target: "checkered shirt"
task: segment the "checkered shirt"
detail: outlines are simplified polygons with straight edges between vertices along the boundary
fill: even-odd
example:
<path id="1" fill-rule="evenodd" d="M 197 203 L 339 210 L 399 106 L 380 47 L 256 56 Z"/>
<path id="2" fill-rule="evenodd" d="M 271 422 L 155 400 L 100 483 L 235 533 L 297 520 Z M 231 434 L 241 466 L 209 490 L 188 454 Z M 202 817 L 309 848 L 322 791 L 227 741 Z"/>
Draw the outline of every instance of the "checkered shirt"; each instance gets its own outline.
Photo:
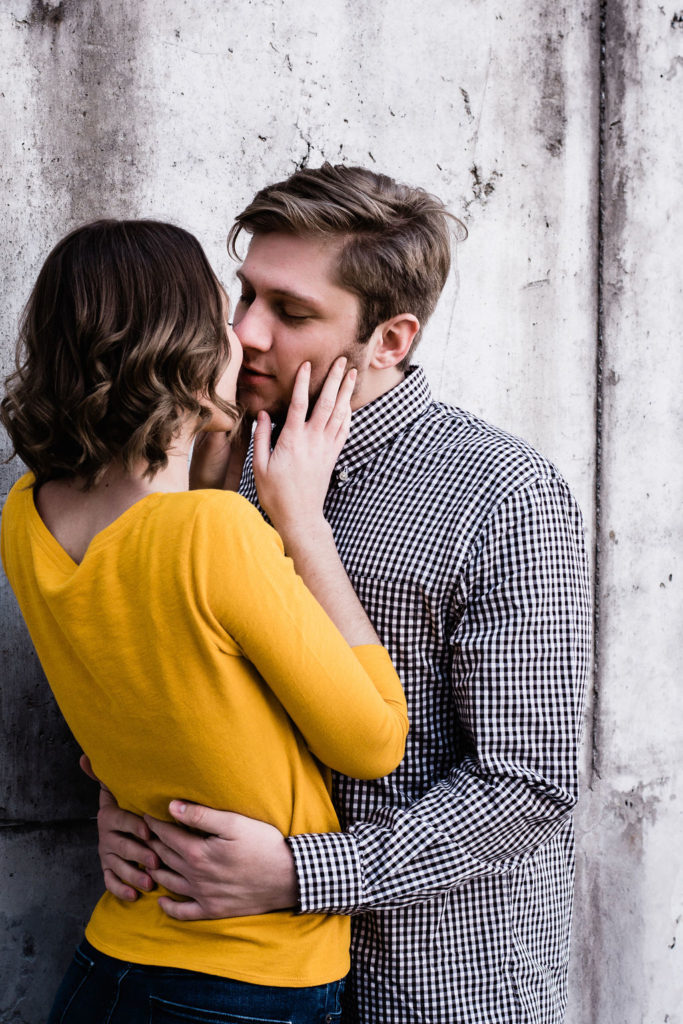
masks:
<path id="1" fill-rule="evenodd" d="M 301 912 L 352 914 L 352 970 L 347 985 L 345 1021 L 366 1024 L 560 1024 L 564 1017 L 574 861 L 571 813 L 577 797 L 577 755 L 590 641 L 590 597 L 581 515 L 567 487 L 553 466 L 523 442 L 462 411 L 434 401 L 421 368 L 412 368 L 403 383 L 353 414 L 351 433 L 334 471 L 325 507 L 342 561 L 404 684 L 411 724 L 404 761 L 389 777 L 370 781 L 334 776 L 334 798 L 343 832 L 290 837 L 299 880 Z M 241 492 L 257 503 L 250 462 L 246 465 Z"/>

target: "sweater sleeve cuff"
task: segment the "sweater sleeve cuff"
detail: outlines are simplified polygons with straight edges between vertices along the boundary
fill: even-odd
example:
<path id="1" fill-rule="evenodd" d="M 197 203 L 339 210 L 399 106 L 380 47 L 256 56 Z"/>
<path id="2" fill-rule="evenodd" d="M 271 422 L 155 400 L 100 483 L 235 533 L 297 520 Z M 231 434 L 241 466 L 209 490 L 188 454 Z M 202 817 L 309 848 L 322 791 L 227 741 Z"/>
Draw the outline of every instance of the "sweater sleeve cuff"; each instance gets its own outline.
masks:
<path id="1" fill-rule="evenodd" d="M 288 837 L 287 841 L 294 858 L 300 892 L 299 909 L 301 913 L 353 914 L 362 905 L 362 870 L 357 841 L 354 837 L 346 833 L 325 833 L 321 834 L 304 834 Z"/>

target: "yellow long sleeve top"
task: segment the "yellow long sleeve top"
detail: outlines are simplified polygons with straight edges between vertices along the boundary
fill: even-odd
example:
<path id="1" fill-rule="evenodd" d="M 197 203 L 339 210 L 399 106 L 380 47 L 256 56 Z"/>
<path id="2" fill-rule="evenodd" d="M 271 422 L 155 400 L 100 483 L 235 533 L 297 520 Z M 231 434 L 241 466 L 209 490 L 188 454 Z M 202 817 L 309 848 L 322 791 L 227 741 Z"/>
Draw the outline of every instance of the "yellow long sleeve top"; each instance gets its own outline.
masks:
<path id="1" fill-rule="evenodd" d="M 339 830 L 329 793 L 329 773 L 319 762 L 351 776 L 369 778 L 389 773 L 402 759 L 407 729 L 406 705 L 400 683 L 383 646 L 349 647 L 295 572 L 278 535 L 245 499 L 232 492 L 208 491 L 154 494 L 144 497 L 93 538 L 80 565 L 73 561 L 45 526 L 35 507 L 30 473 L 13 486 L 2 515 L 2 561 L 50 685 L 76 739 L 122 808 L 167 819 L 169 799 L 179 797 L 269 821 L 286 835 Z M 178 922 L 161 913 L 155 892 L 125 904 L 107 893 L 98 901 L 85 934 L 99 951 L 123 960 L 189 969 L 255 983 L 296 987 L 328 983 L 348 971 L 348 917 L 281 912 L 219 921 Z"/>

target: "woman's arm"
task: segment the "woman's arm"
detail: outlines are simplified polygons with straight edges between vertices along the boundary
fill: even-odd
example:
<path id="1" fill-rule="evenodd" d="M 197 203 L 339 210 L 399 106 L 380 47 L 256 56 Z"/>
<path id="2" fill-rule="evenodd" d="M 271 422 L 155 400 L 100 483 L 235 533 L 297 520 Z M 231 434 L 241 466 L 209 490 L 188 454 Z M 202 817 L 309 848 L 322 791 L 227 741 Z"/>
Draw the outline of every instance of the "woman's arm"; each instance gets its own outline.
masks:
<path id="1" fill-rule="evenodd" d="M 332 367 L 310 416 L 307 420 L 310 364 L 304 363 L 297 374 L 288 416 L 272 453 L 269 417 L 259 414 L 254 442 L 253 465 L 260 501 L 279 532 L 267 527 L 255 509 L 241 501 L 236 519 L 220 504 L 220 511 L 205 505 L 197 551 L 211 551 L 210 569 L 206 581 L 206 599 L 221 625 L 265 681 L 299 729 L 313 754 L 332 769 L 357 778 L 376 778 L 393 770 L 403 757 L 407 727 L 405 699 L 399 679 L 346 575 L 322 511 L 330 476 L 348 433 L 355 370 L 344 375 L 346 360 L 341 357 Z"/>
<path id="2" fill-rule="evenodd" d="M 344 360 L 334 365 L 310 421 L 306 421 L 310 367 L 304 365 L 298 374 L 292 402 L 294 408 L 272 453 L 270 449 L 271 428 L 266 414 L 260 416 L 254 441 L 254 467 L 261 503 L 278 529 L 287 550 L 295 562 L 296 569 L 349 644 L 373 648 L 356 653 L 361 663 L 377 665 L 384 653 L 373 628 L 355 594 L 337 554 L 332 532 L 321 514 L 331 472 L 348 433 L 350 416 L 349 402 L 356 373 L 347 374 L 343 384 Z M 156 857 L 145 843 L 150 834 L 143 820 L 118 808 L 112 797 L 106 793 L 98 817 L 99 851 L 108 890 L 121 899 L 137 899 L 136 889 L 151 889 L 153 882 L 138 865 L 155 868 Z M 361 759 L 382 747 L 384 729 L 374 727 L 379 703 L 384 705 L 378 718 L 386 723 L 387 697 L 394 705 L 388 718 L 401 746 L 395 761 L 401 756 L 407 728 L 404 699 L 396 675 L 390 667 L 389 685 L 384 694 L 368 692 L 366 678 L 363 696 L 374 704 L 367 715 L 341 681 L 342 694 L 327 691 L 324 702 L 332 713 L 344 714 L 343 703 L 357 714 L 358 734 L 352 730 Z M 313 719 L 318 719 L 318 709 L 309 707 L 309 694 L 301 693 L 299 715 L 281 689 L 278 694 L 306 735 L 308 724 L 300 719 L 313 711 Z M 321 743 L 329 748 L 319 752 L 315 737 L 307 736 L 315 754 L 329 761 L 330 723 L 318 722 Z M 241 641 L 247 655 L 260 662 L 264 676 L 269 671 L 258 651 L 247 651 L 249 640 Z M 252 609 L 246 609 L 246 620 L 252 616 Z M 345 769 L 352 774 L 354 765 L 348 764 Z M 382 766 L 387 772 L 394 764 Z"/>
<path id="3" fill-rule="evenodd" d="M 293 560 L 297 572 L 351 646 L 381 643 L 353 589 L 338 555 L 332 531 L 323 514 L 323 506 L 331 474 L 349 432 L 351 414 L 350 403 L 357 373 L 353 368 L 344 375 L 346 360 L 340 357 L 333 365 L 310 417 L 306 419 L 309 403 L 310 363 L 304 363 L 298 372 L 286 421 L 275 447 L 271 453 L 271 423 L 266 413 L 259 413 L 254 439 L 253 468 L 260 502 L 283 540 L 286 552 Z"/>

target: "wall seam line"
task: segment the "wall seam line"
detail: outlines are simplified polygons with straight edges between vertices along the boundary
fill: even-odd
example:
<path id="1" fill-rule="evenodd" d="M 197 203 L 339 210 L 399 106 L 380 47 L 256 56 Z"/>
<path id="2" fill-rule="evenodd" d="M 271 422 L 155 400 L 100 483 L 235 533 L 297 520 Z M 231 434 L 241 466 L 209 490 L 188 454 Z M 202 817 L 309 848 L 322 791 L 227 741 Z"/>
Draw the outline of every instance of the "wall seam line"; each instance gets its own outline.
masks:
<path id="1" fill-rule="evenodd" d="M 605 194 L 605 183 L 607 100 L 607 32 L 608 0 L 599 0 L 599 82 L 597 180 L 597 261 L 596 300 L 595 421 L 594 545 L 593 614 L 593 657 L 590 789 L 596 778 L 600 780 L 599 755 L 599 734 L 601 646 L 600 620 L 601 606 L 601 539 L 602 517 L 601 499 L 603 466 L 603 393 L 604 319 Z"/>

